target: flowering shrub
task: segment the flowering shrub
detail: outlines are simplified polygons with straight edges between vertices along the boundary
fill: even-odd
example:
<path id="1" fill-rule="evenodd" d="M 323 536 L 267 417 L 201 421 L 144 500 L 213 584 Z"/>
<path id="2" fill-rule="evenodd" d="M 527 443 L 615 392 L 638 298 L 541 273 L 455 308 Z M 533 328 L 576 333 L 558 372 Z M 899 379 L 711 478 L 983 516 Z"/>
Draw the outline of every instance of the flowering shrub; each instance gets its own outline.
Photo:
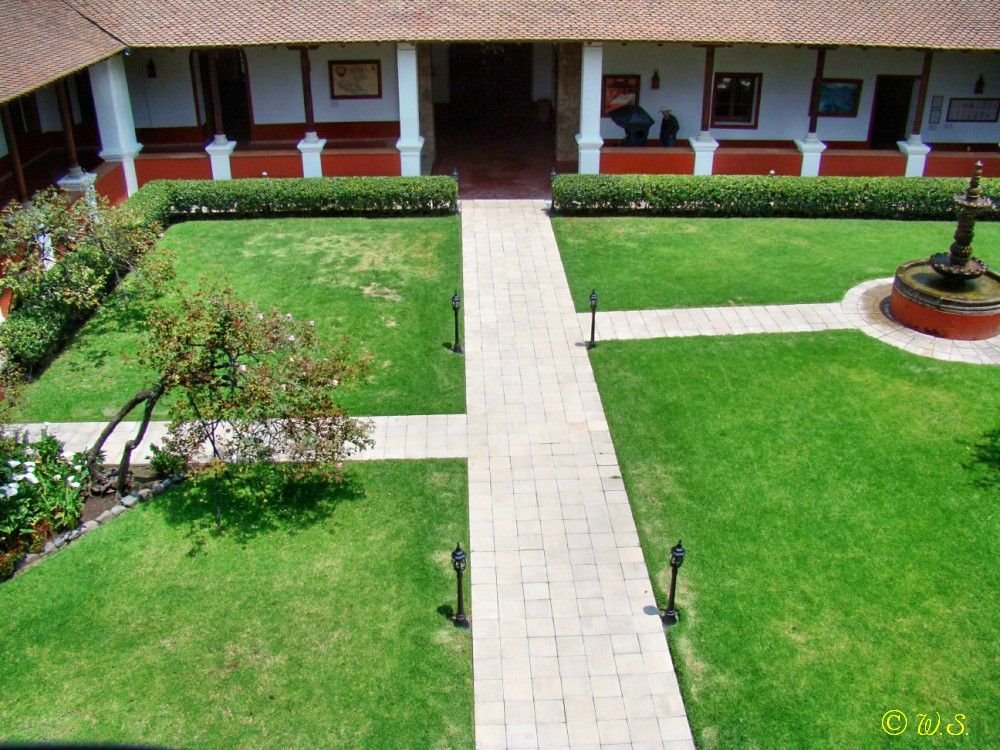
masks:
<path id="1" fill-rule="evenodd" d="M 83 491 L 87 478 L 85 462 L 80 455 L 68 460 L 62 456 L 62 444 L 52 436 L 44 435 L 33 443 L 8 436 L 0 437 L 0 578 L 10 575 L 16 563 L 27 551 L 40 548 L 50 533 L 74 528 L 77 524 L 83 507 Z"/>

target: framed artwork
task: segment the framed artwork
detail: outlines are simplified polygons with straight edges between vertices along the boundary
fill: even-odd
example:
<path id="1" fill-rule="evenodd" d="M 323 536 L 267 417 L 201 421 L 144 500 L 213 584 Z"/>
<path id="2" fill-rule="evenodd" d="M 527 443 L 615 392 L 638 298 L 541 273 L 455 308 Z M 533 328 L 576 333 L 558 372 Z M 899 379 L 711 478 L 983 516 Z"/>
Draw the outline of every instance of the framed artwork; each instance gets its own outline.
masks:
<path id="1" fill-rule="evenodd" d="M 931 109 L 929 113 L 929 124 L 939 124 L 941 119 L 941 109 Z"/>
<path id="2" fill-rule="evenodd" d="M 862 83 L 862 79 L 824 79 L 820 82 L 817 111 L 818 116 L 829 117 L 856 117 L 858 113 Z"/>
<path id="3" fill-rule="evenodd" d="M 381 64 L 379 60 L 330 60 L 329 65 L 329 70 L 331 94 L 331 99 L 378 99 L 382 97 Z"/>
<path id="4" fill-rule="evenodd" d="M 975 122 L 986 123 L 997 122 L 1000 115 L 1000 98 L 950 98 L 947 116 L 947 122 Z"/>
<path id="5" fill-rule="evenodd" d="M 941 109 L 943 105 L 944 95 L 934 95 L 931 99 L 931 109 Z"/>
<path id="6" fill-rule="evenodd" d="M 640 75 L 603 75 L 602 80 L 601 117 L 609 117 L 611 112 L 623 106 L 639 104 L 640 80 Z"/>

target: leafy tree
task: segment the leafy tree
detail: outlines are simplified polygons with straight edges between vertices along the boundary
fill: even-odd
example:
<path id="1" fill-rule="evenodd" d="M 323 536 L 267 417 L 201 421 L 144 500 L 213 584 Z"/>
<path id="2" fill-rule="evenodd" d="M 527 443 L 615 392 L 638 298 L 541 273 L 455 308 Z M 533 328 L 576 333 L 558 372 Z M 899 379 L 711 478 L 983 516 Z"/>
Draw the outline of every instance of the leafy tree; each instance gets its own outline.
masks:
<path id="1" fill-rule="evenodd" d="M 132 409 L 144 404 L 143 419 L 136 437 L 128 443 L 119 468 L 118 489 L 123 492 L 132 450 L 141 441 L 156 403 L 167 394 L 173 395 L 167 449 L 217 476 L 232 468 L 283 459 L 295 467 L 305 464 L 331 478 L 339 479 L 342 462 L 353 450 L 369 446 L 368 424 L 349 416 L 335 401 L 336 389 L 362 373 L 368 362 L 352 355 L 344 342 L 334 348 L 319 341 L 313 321 L 300 321 L 274 310 L 263 312 L 252 303 L 240 300 L 230 288 L 208 288 L 190 295 L 180 310 L 157 309 L 150 317 L 150 338 L 140 355 L 140 362 L 161 374 L 154 385 L 136 394 L 122 409 L 87 454 L 93 469 L 108 436 Z M 216 502 L 216 521 L 220 512 Z"/>

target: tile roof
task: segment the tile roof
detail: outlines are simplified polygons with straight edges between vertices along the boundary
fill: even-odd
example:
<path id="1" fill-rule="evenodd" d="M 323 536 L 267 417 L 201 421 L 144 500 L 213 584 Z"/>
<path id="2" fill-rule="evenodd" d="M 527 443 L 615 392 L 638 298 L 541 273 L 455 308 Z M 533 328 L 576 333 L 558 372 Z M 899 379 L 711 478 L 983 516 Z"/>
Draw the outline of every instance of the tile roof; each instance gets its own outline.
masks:
<path id="1" fill-rule="evenodd" d="M 0 102 L 116 52 L 125 44 L 140 47 L 240 46 L 301 43 L 387 41 L 616 40 L 740 44 L 794 44 L 1000 50 L 1000 0 L 345 0 L 343 0 L 0 0 L 4 44 L 0 49 Z"/>
<path id="2" fill-rule="evenodd" d="M 0 102 L 7 101 L 23 93 L 38 88 L 107 57 L 122 49 L 121 43 L 60 0 L 0 0 Z"/>
<path id="3" fill-rule="evenodd" d="M 134 46 L 251 45 L 295 42 L 544 40 L 632 40 L 921 47 L 973 49 L 1000 49 L 1000 0 L 394 0 L 123 0 L 66 0 Z"/>

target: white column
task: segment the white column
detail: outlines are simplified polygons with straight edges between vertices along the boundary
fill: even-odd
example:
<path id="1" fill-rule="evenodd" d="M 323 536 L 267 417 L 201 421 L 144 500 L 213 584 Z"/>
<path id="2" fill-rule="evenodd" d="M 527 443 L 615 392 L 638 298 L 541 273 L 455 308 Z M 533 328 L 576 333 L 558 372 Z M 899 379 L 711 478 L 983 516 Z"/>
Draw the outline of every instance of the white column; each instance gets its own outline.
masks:
<path id="1" fill-rule="evenodd" d="M 297 147 L 301 154 L 304 177 L 323 177 L 321 155 L 327 139 L 320 139 L 315 131 L 309 131 L 303 139 L 299 142 Z"/>
<path id="2" fill-rule="evenodd" d="M 694 175 L 711 175 L 713 172 L 714 160 L 714 154 L 720 144 L 711 135 L 709 131 L 702 131 L 694 138 L 689 138 L 689 142 L 695 153 L 694 171 Z"/>
<path id="3" fill-rule="evenodd" d="M 400 137 L 396 144 L 400 154 L 402 176 L 417 176 L 421 175 L 420 156 L 424 138 L 420 135 L 418 66 L 416 45 L 409 43 L 398 43 L 397 48 L 397 66 L 400 130 Z"/>
<path id="4" fill-rule="evenodd" d="M 232 179 L 230 158 L 238 142 L 228 140 L 224 134 L 215 136 L 215 140 L 204 149 L 209 155 L 213 180 L 228 180 Z"/>
<path id="5" fill-rule="evenodd" d="M 922 142 L 919 134 L 912 134 L 907 141 L 898 141 L 897 144 L 900 150 L 907 158 L 904 176 L 909 177 L 922 177 L 925 169 L 927 154 L 931 151 L 930 147 Z"/>
<path id="6" fill-rule="evenodd" d="M 815 177 L 819 175 L 822 154 L 827 148 L 826 144 L 819 140 L 815 132 L 808 132 L 804 139 L 794 141 L 802 156 L 802 160 L 800 176 L 807 177 Z"/>
<path id="7" fill-rule="evenodd" d="M 138 188 L 135 164 L 135 157 L 143 147 L 137 141 L 127 80 L 121 55 L 117 55 L 90 66 L 89 71 L 102 148 L 98 155 L 105 161 L 120 161 L 123 167 L 127 192 L 131 196 Z"/>
<path id="8" fill-rule="evenodd" d="M 599 42 L 583 43 L 581 66 L 580 112 L 580 130 L 576 137 L 578 148 L 578 173 L 583 174 L 597 174 L 600 170 L 600 150 L 604 143 L 600 134 L 602 82 L 603 66 L 603 45 Z"/>

